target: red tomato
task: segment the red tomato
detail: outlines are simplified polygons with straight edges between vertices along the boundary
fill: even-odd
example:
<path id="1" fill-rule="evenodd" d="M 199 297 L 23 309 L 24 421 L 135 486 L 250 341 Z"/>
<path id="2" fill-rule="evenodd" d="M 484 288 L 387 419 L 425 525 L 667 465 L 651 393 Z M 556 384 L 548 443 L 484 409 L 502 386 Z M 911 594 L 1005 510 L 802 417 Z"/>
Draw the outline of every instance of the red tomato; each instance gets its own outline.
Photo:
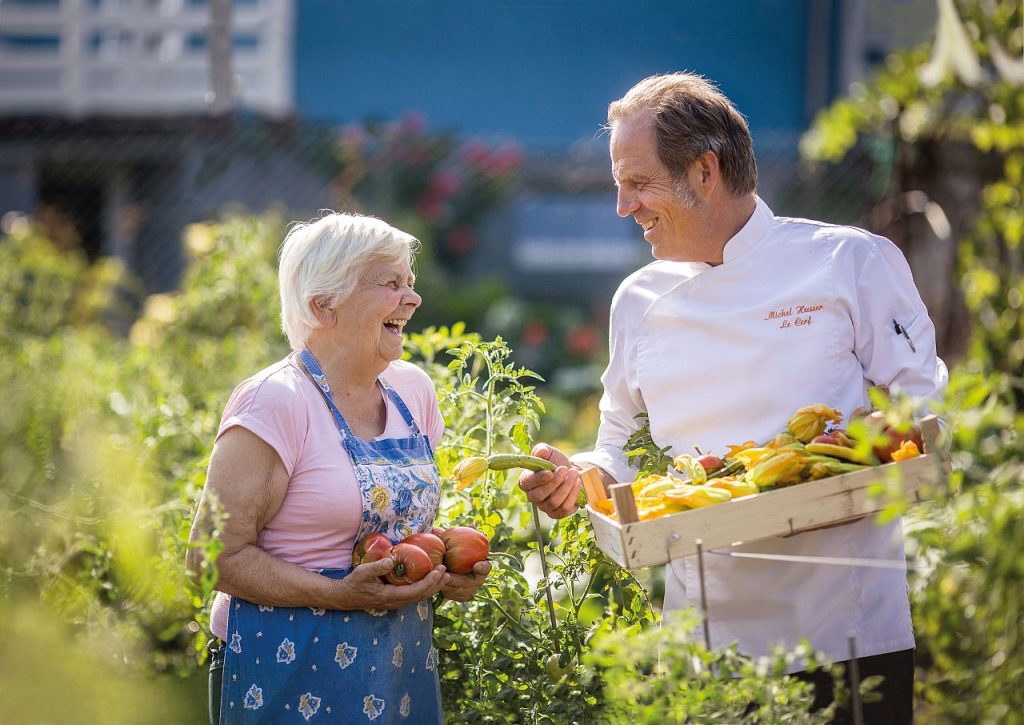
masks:
<path id="1" fill-rule="evenodd" d="M 405 538 L 401 543 L 406 543 L 416 545 L 425 551 L 431 559 L 433 565 L 436 566 L 442 563 L 446 549 L 444 542 L 437 536 L 431 533 L 415 533 Z"/>
<path id="2" fill-rule="evenodd" d="M 434 566 L 428 554 L 422 549 L 414 544 L 400 542 L 391 548 L 390 556 L 396 561 L 393 570 L 385 575 L 385 579 L 392 584 L 399 585 L 410 584 L 420 580 L 430 572 Z"/>
<path id="3" fill-rule="evenodd" d="M 389 555 L 392 545 L 390 539 L 386 536 L 380 533 L 373 533 L 366 536 L 357 543 L 353 553 L 353 566 L 365 563 L 370 563 L 384 558 Z"/>
<path id="4" fill-rule="evenodd" d="M 485 535 L 471 527 L 456 526 L 446 530 L 442 537 L 446 550 L 444 557 L 444 564 L 448 571 L 460 574 L 467 574 L 471 572 L 475 563 L 486 559 L 489 552 L 489 542 Z"/>

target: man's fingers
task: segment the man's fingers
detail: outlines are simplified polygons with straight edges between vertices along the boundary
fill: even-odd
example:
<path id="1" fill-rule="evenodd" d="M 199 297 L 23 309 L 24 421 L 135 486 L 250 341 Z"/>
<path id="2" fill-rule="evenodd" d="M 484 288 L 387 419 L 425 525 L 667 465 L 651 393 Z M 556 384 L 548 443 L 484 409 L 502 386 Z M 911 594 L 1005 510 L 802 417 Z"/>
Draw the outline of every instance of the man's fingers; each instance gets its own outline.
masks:
<path id="1" fill-rule="evenodd" d="M 528 493 L 532 490 L 549 484 L 555 480 L 556 472 L 546 471 L 538 472 L 525 472 L 519 476 L 519 485 L 522 490 Z"/>
<path id="2" fill-rule="evenodd" d="M 537 478 L 532 480 L 520 480 L 520 486 L 527 494 L 528 499 L 534 503 L 545 503 L 549 505 L 562 501 L 570 490 L 575 492 L 578 486 L 578 472 L 573 469 L 560 468 L 553 472 L 541 472 L 544 474 L 536 474 Z"/>
<path id="3" fill-rule="evenodd" d="M 563 452 L 558 449 L 553 447 L 546 443 L 537 443 L 532 450 L 533 455 L 549 461 L 557 466 L 569 466 L 570 462 L 568 458 Z"/>
<path id="4" fill-rule="evenodd" d="M 566 511 L 567 506 L 570 501 L 575 502 L 578 496 L 578 487 L 574 485 L 570 486 L 566 485 L 552 493 L 550 504 L 552 504 L 557 511 L 567 514 L 572 511 Z"/>

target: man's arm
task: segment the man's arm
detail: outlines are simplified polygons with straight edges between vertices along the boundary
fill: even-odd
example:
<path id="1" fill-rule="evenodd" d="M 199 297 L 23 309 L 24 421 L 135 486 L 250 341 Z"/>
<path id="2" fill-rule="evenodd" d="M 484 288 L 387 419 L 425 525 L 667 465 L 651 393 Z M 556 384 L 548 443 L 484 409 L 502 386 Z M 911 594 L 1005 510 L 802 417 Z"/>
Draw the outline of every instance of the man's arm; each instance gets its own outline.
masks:
<path id="1" fill-rule="evenodd" d="M 865 378 L 878 386 L 888 387 L 893 394 L 904 394 L 923 401 L 940 397 L 949 381 L 945 364 L 937 357 L 934 327 L 914 282 L 909 266 L 899 249 L 887 239 L 878 238 L 876 246 L 867 257 L 858 278 L 858 304 L 853 316 L 856 354 L 862 366 Z"/>

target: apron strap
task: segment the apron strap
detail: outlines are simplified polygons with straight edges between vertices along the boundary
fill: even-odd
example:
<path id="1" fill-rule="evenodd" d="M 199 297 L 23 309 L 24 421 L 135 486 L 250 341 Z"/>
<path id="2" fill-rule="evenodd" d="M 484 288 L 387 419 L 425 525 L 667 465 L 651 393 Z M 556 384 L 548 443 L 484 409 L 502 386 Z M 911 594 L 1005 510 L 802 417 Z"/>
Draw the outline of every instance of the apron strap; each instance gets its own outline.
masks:
<path id="1" fill-rule="evenodd" d="M 324 374 L 310 351 L 304 348 L 299 355 L 304 366 L 318 387 L 326 402 L 338 426 L 344 437 L 355 437 L 334 401 L 333 396 Z M 383 377 L 377 378 L 415 437 L 422 435 L 414 418 L 403 400 L 393 388 Z"/>
<path id="2" fill-rule="evenodd" d="M 382 377 L 379 379 L 385 390 L 402 416 L 405 422 L 415 436 L 420 436 L 421 434 L 417 424 L 411 413 L 402 399 L 387 381 Z"/>
<path id="3" fill-rule="evenodd" d="M 300 353 L 300 358 L 304 366 L 318 387 L 344 438 L 351 438 L 355 437 L 334 401 L 331 391 L 324 374 L 313 356 L 308 349 L 303 349 Z"/>

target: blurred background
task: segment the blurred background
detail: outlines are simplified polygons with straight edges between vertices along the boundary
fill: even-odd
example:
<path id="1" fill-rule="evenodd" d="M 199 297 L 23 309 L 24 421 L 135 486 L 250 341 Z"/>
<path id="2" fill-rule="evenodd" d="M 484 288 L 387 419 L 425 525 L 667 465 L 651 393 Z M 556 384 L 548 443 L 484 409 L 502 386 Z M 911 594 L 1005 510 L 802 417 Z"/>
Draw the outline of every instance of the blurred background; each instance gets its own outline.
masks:
<path id="1" fill-rule="evenodd" d="M 324 208 L 368 211 L 419 234 L 450 289 L 464 290 L 465 300 L 428 299 L 418 321 L 433 324 L 464 317 L 471 328 L 512 337 L 525 362 L 551 373 L 564 364 L 601 357 L 608 301 L 622 277 L 651 258 L 633 222 L 616 218 L 603 123 L 608 103 L 648 74 L 689 69 L 713 78 L 749 119 L 760 167 L 760 192 L 777 214 L 863 223 L 868 207 L 865 188 L 880 181 L 865 158 L 815 173 L 799 160 L 798 143 L 816 113 L 876 68 L 893 49 L 918 44 L 934 33 L 935 0 L 773 0 L 769 2 L 713 3 L 643 0 L 629 4 L 577 0 L 523 1 L 421 0 L 5 0 L 0 8 L 0 217 L 31 216 L 60 247 L 123 260 L 145 294 L 176 289 L 188 259 L 182 232 L 188 224 L 217 217 L 226 210 L 275 211 L 290 219 L 308 219 Z"/>
<path id="2" fill-rule="evenodd" d="M 1024 494 L 1024 33 L 1020 0 L 633 0 L 0 0 L 0 384 L 6 413 L 0 417 L 0 723 L 185 723 L 206 718 L 204 656 L 212 576 L 196 586 L 184 576 L 184 549 L 220 414 L 233 385 L 288 352 L 277 321 L 276 252 L 289 223 L 332 209 L 376 214 L 421 239 L 417 286 L 425 301 L 409 329 L 408 349 L 439 383 L 449 382 L 447 349 L 473 339 L 505 338 L 514 363 L 543 375 L 539 438 L 576 451 L 593 442 L 610 298 L 621 280 L 652 257 L 634 222 L 617 218 L 603 123 L 608 104 L 648 74 L 690 69 L 714 80 L 749 119 L 759 165 L 761 195 L 777 214 L 856 224 L 887 236 L 903 249 L 936 328 L 939 351 L 955 372 L 944 410 L 953 434 L 953 497 L 907 515 L 908 550 L 931 567 L 911 574 L 922 722 L 1021 722 L 1024 668 Z M 472 606 L 453 612 L 443 661 L 445 708 L 453 721 L 559 722 L 558 708 L 601 706 L 519 653 L 513 685 L 525 692 L 504 698 L 477 669 L 482 643 L 502 642 L 487 611 Z M 522 552 L 531 538 L 524 498 L 509 494 L 506 519 Z M 529 617 L 540 594 L 508 590 L 495 595 Z M 655 609 L 661 592 L 657 572 L 640 573 Z M 592 591 L 611 600 L 603 581 Z"/>

